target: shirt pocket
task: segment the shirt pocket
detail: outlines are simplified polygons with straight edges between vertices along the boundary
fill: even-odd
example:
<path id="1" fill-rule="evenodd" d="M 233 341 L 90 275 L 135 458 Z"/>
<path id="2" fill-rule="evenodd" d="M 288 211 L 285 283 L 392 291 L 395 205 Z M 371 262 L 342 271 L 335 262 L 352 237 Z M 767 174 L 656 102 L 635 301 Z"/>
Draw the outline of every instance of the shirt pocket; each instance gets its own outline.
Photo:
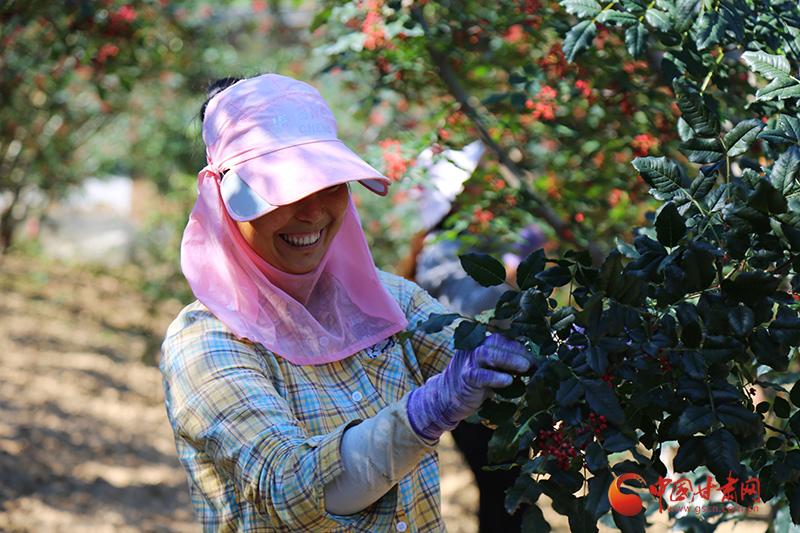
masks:
<path id="1" fill-rule="evenodd" d="M 379 397 L 383 406 L 401 399 L 409 391 L 417 387 L 417 381 L 412 370 L 407 364 L 402 345 L 394 335 L 363 350 L 359 355 L 362 368 L 365 375 L 372 386 L 376 395 Z"/>

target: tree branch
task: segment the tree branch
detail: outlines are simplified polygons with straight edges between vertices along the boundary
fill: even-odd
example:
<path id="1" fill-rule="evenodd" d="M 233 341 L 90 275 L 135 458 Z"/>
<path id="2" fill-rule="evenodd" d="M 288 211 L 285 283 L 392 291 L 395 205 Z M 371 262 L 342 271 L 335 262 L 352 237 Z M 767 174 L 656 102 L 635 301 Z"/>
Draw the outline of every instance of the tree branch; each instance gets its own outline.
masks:
<path id="1" fill-rule="evenodd" d="M 531 178 L 529 172 L 519 167 L 511 158 L 504 148 L 492 139 L 482 115 L 471 101 L 472 97 L 467 94 L 446 56 L 433 47 L 429 27 L 419 6 L 411 7 L 411 12 L 422 28 L 427 38 L 426 47 L 438 75 L 447 89 L 460 106 L 465 115 L 471 120 L 477 131 L 480 139 L 496 157 L 500 163 L 503 176 L 510 185 L 524 192 L 525 197 L 532 201 L 532 214 L 543 220 L 553 228 L 561 239 L 574 245 L 579 248 L 587 248 L 595 264 L 600 264 L 605 256 L 602 250 L 591 241 L 584 245 L 577 242 L 569 225 L 538 195 L 527 186 Z"/>

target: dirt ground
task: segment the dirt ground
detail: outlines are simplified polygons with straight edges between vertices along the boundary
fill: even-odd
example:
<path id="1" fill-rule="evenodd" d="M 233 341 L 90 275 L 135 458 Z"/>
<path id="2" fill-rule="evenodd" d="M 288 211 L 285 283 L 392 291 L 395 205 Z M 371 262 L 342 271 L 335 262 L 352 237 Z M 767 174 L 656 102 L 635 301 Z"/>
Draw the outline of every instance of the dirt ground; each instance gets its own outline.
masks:
<path id="1" fill-rule="evenodd" d="M 168 303 L 151 313 L 134 286 L 135 272 L 124 272 L 121 277 L 21 256 L 8 256 L 0 262 L 0 468 L 0 532 L 53 532 L 200 531 L 191 511 L 183 469 L 176 458 L 171 429 L 164 410 L 160 374 L 153 362 L 164 331 L 181 306 L 178 302 Z M 451 439 L 446 439 L 439 452 L 448 473 L 443 481 L 443 510 L 450 532 L 476 532 L 477 491 L 470 473 L 454 450 Z"/>
<path id="2" fill-rule="evenodd" d="M 170 427 L 164 411 L 160 375 L 154 363 L 164 330 L 182 305 L 174 301 L 150 311 L 135 286 L 136 271 L 111 274 L 15 255 L 0 259 L 0 500 L 0 532 L 168 532 L 199 531 L 190 506 L 184 473 L 177 459 Z M 476 510 L 478 494 L 473 478 L 447 434 L 440 445 L 443 514 L 449 533 L 477 532 Z M 567 524 L 550 510 L 544 512 L 556 531 L 568 531 Z M 731 529 L 738 532 L 764 532 L 763 523 Z M 662 523 L 651 530 L 666 531 Z"/>

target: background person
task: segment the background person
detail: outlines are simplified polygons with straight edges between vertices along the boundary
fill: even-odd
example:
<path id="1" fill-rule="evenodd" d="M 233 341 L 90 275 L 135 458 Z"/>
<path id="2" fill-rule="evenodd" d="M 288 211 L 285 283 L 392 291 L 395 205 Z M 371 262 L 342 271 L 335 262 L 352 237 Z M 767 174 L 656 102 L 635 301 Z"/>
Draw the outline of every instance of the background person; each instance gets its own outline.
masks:
<path id="1" fill-rule="evenodd" d="M 445 219 L 458 210 L 457 197 L 463 189 L 463 185 L 476 168 L 484 151 L 482 143 L 476 141 L 459 150 L 445 150 L 437 162 L 433 163 L 430 150 L 423 151 L 417 159 L 418 166 L 426 169 L 426 185 L 414 200 L 418 203 L 424 228 L 412 238 L 411 250 L 398 269 L 398 274 L 414 281 L 428 293 L 438 299 L 447 309 L 472 318 L 485 310 L 493 308 L 500 297 L 509 287 L 504 285 L 483 288 L 463 270 L 458 256 L 469 251 L 484 251 L 479 248 L 465 251 L 459 239 L 442 238 Z M 457 448 L 467 462 L 475 477 L 479 492 L 478 524 L 480 532 L 517 531 L 521 529 L 522 511 L 509 516 L 505 508 L 505 491 L 512 486 L 518 475 L 516 470 L 484 471 L 483 467 L 488 465 L 488 446 L 493 430 L 477 422 L 462 421 L 451 433 Z M 514 279 L 517 265 L 526 255 L 544 244 L 545 238 L 537 226 L 533 224 L 522 229 L 519 243 L 513 245 L 503 256 L 509 279 Z"/>

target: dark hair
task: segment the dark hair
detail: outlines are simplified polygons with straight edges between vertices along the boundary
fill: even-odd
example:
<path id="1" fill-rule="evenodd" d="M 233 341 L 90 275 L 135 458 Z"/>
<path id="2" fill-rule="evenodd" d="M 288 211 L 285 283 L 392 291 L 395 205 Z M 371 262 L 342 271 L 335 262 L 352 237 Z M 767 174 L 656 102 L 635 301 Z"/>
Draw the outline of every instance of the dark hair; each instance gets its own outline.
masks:
<path id="1" fill-rule="evenodd" d="M 211 99 L 220 92 L 244 78 L 232 77 L 224 77 L 210 82 L 206 91 L 207 98 L 202 105 L 200 113 L 201 123 L 204 121 L 206 108 Z"/>

